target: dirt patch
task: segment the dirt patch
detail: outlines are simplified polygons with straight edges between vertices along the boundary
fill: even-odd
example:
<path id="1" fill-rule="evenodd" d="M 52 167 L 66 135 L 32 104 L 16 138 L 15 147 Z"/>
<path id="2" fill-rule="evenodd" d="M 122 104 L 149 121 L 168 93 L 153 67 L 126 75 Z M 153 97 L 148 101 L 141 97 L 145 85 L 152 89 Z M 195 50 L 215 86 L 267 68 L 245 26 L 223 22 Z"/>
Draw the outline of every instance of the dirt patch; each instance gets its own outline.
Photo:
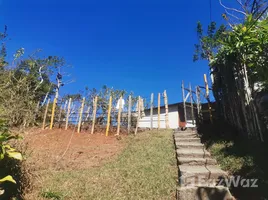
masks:
<path id="1" fill-rule="evenodd" d="M 126 136 L 123 135 L 119 137 L 116 137 L 112 135 L 107 137 L 103 134 L 99 133 L 89 134 L 89 132 L 85 132 L 77 133 L 72 130 L 68 130 L 66 131 L 61 129 L 47 130 L 34 129 L 25 133 L 23 142 L 27 147 L 27 161 L 30 166 L 32 165 L 32 168 L 36 170 L 41 170 L 51 168 L 55 170 L 82 169 L 99 166 L 105 161 L 107 161 L 117 154 L 122 150 L 124 146 L 124 142 L 122 142 Z"/>

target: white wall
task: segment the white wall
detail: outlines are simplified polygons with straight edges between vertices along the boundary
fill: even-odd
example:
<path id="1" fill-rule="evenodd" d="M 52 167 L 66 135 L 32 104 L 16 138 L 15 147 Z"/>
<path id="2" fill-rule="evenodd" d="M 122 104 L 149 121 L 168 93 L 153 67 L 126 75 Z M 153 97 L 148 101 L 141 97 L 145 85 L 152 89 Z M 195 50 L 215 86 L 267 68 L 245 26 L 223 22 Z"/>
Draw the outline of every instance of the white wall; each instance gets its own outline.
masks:
<path id="1" fill-rule="evenodd" d="M 169 109 L 169 124 L 170 128 L 174 129 L 178 128 L 179 121 L 178 110 L 177 106 L 170 106 Z M 150 111 L 146 110 L 148 111 L 145 111 L 145 117 L 143 117 L 140 119 L 139 126 L 141 128 L 150 128 L 151 126 L 151 124 Z M 160 113 L 160 128 L 166 128 L 165 119 L 165 109 L 163 108 L 161 108 Z M 153 128 L 158 128 L 158 117 L 157 110 L 155 107 L 153 114 Z"/>

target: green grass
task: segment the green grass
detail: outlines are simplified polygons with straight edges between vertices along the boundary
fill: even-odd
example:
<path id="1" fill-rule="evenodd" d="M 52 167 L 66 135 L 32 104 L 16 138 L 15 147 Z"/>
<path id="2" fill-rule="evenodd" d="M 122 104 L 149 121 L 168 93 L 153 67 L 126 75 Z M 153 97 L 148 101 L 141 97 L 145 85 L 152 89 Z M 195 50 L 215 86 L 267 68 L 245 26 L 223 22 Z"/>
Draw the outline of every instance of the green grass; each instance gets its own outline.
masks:
<path id="1" fill-rule="evenodd" d="M 175 195 L 177 180 L 177 170 L 173 140 L 171 131 L 150 131 L 141 133 L 136 136 L 130 136 L 127 140 L 128 143 L 122 153 L 114 160 L 98 168 L 90 168 L 86 170 L 58 171 L 45 171 L 46 177 L 41 190 L 38 195 L 47 199 L 61 199 L 102 200 L 106 199 L 121 200 L 127 199 L 129 200 L 154 199 L 158 200 L 175 199 Z"/>
<path id="2" fill-rule="evenodd" d="M 239 199 L 247 200 L 258 199 L 268 199 L 268 190 L 267 192 L 268 184 L 268 175 L 267 171 L 268 167 L 267 156 L 267 144 L 255 143 L 252 141 L 240 140 L 235 142 L 233 141 L 210 141 L 210 145 L 209 150 L 220 165 L 222 169 L 229 172 L 231 175 L 238 176 L 249 179 L 257 179 L 258 188 L 231 187 L 230 189 L 233 195 Z"/>
<path id="3" fill-rule="evenodd" d="M 232 174 L 237 174 L 239 173 L 241 169 L 246 168 L 246 169 L 253 168 L 254 164 L 252 155 L 247 155 L 245 151 L 244 153 L 243 150 L 235 147 L 234 142 L 226 142 L 220 141 L 222 142 L 217 142 L 213 144 L 210 148 L 210 151 L 224 170 L 226 170 Z M 231 152 L 236 152 L 236 154 Z"/>

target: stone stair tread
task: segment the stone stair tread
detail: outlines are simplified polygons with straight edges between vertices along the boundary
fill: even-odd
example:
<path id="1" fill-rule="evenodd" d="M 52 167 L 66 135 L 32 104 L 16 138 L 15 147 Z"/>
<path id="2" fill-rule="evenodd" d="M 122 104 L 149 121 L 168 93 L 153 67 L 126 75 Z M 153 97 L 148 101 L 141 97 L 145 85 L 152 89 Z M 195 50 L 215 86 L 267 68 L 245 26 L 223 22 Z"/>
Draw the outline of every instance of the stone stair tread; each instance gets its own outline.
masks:
<path id="1" fill-rule="evenodd" d="M 182 165 L 216 165 L 217 163 L 215 159 L 209 158 L 204 158 L 188 157 L 179 157 L 178 160 L 179 164 Z"/>
<path id="2" fill-rule="evenodd" d="M 178 139 L 186 138 L 190 138 L 195 139 L 193 138 L 198 138 L 200 137 L 196 134 L 193 134 L 189 135 L 185 135 L 175 136 L 175 139 L 179 140 Z"/>
<path id="3" fill-rule="evenodd" d="M 199 137 L 195 138 L 190 138 L 192 137 L 188 138 L 190 137 L 187 137 L 183 138 L 175 138 L 175 142 L 199 142 L 200 144 L 200 138 Z"/>
<path id="4" fill-rule="evenodd" d="M 190 138 L 199 138 L 198 134 L 196 133 L 175 133 L 174 135 L 175 139 L 178 138 L 187 138 L 185 137 Z"/>
<path id="5" fill-rule="evenodd" d="M 204 145 L 200 143 L 198 144 L 199 143 L 186 144 L 176 143 L 176 148 L 179 149 L 201 149 L 201 150 L 205 149 Z"/>
<path id="6" fill-rule="evenodd" d="M 192 132 L 196 132 L 196 130 L 188 129 L 187 129 L 183 131 L 179 130 L 174 130 L 174 133 L 184 133 L 187 132 L 185 133 Z"/>
<path id="7" fill-rule="evenodd" d="M 201 143 L 199 142 L 186 142 L 176 141 L 176 145 L 183 146 L 203 146 L 201 147 L 205 146 Z"/>
<path id="8" fill-rule="evenodd" d="M 176 150 L 178 158 L 179 157 L 186 157 L 184 156 L 191 157 L 202 157 L 200 158 L 210 157 L 210 153 L 207 151 L 203 149 L 186 148 L 180 148 L 182 149 L 178 149 Z"/>
<path id="9" fill-rule="evenodd" d="M 228 177 L 227 173 L 222 170 L 217 166 L 216 165 L 210 166 L 194 166 L 180 165 L 179 168 L 180 172 L 180 176 L 179 181 L 180 179 L 180 185 L 183 186 L 204 185 L 204 184 L 208 186 L 213 185 L 215 186 L 219 181 L 222 178 L 226 178 Z"/>
<path id="10" fill-rule="evenodd" d="M 221 178 L 227 178 L 228 176 L 226 172 L 222 170 L 217 166 L 216 165 L 208 166 L 196 166 L 184 165 L 180 165 L 179 167 L 180 173 L 180 177 L 181 185 L 196 185 L 201 183 L 206 184 L 216 184 L 219 180 Z"/>
<path id="11" fill-rule="evenodd" d="M 203 200 L 228 200 L 235 200 L 235 199 L 231 194 L 228 188 L 227 187 L 219 186 L 187 186 L 185 187 L 181 187 L 177 188 L 177 198 L 181 200 L 196 200 L 194 199 Z"/>
<path id="12" fill-rule="evenodd" d="M 174 135 L 182 135 L 193 134 L 197 134 L 197 132 L 195 131 L 191 131 L 187 132 L 184 131 L 180 132 L 174 132 Z"/>
<path id="13" fill-rule="evenodd" d="M 223 175 L 227 175 L 227 173 L 221 169 L 220 168 L 220 167 L 216 165 L 200 166 L 181 165 L 180 164 L 179 168 L 182 174 L 183 173 L 191 174 L 212 173 L 222 173 Z"/>

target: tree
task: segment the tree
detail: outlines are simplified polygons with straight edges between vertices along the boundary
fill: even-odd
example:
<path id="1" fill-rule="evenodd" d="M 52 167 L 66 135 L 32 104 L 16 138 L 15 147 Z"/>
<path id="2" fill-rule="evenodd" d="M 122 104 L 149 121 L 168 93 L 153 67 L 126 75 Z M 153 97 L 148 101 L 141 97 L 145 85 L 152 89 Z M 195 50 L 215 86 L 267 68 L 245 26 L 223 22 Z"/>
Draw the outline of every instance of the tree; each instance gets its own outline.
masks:
<path id="1" fill-rule="evenodd" d="M 38 57 L 39 49 L 27 58 L 23 58 L 24 52 L 23 48 L 19 49 L 14 55 L 14 59 L 10 66 L 5 59 L 7 54 L 6 51 L 5 41 L 7 36 L 7 27 L 4 32 L 0 34 L 0 40 L 2 40 L 2 45 L 0 55 L 0 118 L 7 120 L 10 125 L 21 126 L 25 127 L 35 123 L 37 107 L 44 104 L 47 98 L 52 95 L 59 96 L 59 89 L 64 85 L 63 80 L 63 76 L 60 71 L 63 66 L 65 66 L 65 62 L 63 58 L 56 56 L 50 56 L 43 58 Z"/>
<path id="2" fill-rule="evenodd" d="M 262 1 L 253 1 L 251 5 L 248 1 L 243 2 L 238 1 L 243 8 L 239 10 L 227 7 L 220 1 L 221 5 L 227 10 L 231 10 L 235 12 L 243 15 L 243 19 L 241 23 L 230 23 L 230 16 L 233 18 L 240 15 L 224 15 L 229 27 L 223 25 L 216 29 L 215 23 L 211 23 L 208 27 L 207 35 L 203 35 L 202 25 L 198 22 L 197 31 L 200 44 L 195 46 L 196 49 L 194 57 L 195 61 L 199 58 L 208 60 L 213 80 L 213 90 L 214 96 L 218 104 L 219 111 L 227 121 L 235 125 L 243 133 L 247 133 L 247 137 L 256 137 L 263 141 L 263 129 L 259 119 L 255 98 L 256 94 L 261 90 L 267 90 L 268 70 L 267 64 L 268 24 L 268 19 L 265 15 L 268 7 L 261 3 Z M 259 85 L 256 90 L 256 84 Z"/>

